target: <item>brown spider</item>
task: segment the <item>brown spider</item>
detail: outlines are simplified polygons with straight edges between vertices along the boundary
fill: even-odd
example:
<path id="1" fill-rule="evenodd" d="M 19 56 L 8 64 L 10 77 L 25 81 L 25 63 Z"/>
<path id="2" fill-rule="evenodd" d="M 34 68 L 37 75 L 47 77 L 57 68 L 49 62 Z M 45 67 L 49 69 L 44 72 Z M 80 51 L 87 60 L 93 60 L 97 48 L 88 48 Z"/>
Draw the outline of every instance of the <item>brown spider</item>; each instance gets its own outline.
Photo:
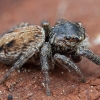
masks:
<path id="1" fill-rule="evenodd" d="M 49 81 L 49 77 L 48 72 L 51 67 L 48 67 L 52 64 L 53 67 L 55 63 L 69 70 L 73 70 L 77 72 L 76 73 L 80 75 L 83 81 L 85 81 L 83 75 L 80 70 L 74 63 L 81 61 L 81 57 L 84 56 L 92 61 L 98 65 L 100 65 L 100 58 L 91 51 L 87 49 L 88 39 L 88 38 L 85 33 L 85 30 L 81 24 L 82 23 L 71 22 L 64 20 L 58 20 L 56 24 L 52 27 L 50 28 L 49 22 L 45 21 L 42 22 L 42 27 L 35 25 L 31 25 L 27 23 L 23 23 L 14 28 L 8 32 L 0 36 L 0 62 L 7 65 L 12 65 L 11 69 L 9 70 L 8 71 L 4 77 L 0 80 L 0 83 L 3 83 L 15 69 L 21 68 L 23 64 L 30 61 L 36 64 L 40 64 L 44 77 L 44 81 L 46 89 L 46 94 L 49 95 L 50 95 Z M 38 62 L 37 60 L 38 58 Z"/>

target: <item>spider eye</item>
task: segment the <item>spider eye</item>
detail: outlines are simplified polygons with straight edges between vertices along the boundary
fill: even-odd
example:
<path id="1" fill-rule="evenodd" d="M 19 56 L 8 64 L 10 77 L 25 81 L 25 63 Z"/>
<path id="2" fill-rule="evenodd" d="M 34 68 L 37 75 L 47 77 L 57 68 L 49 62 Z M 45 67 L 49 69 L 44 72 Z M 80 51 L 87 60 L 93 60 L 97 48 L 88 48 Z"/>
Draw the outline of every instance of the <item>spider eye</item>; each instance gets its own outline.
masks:
<path id="1" fill-rule="evenodd" d="M 72 37 L 68 36 L 67 35 L 66 40 L 69 40 L 71 42 L 72 41 L 73 42 L 77 41 L 78 42 L 82 41 L 82 37 L 81 36 L 79 37 L 75 36 L 77 37 Z"/>
<path id="2" fill-rule="evenodd" d="M 71 38 L 72 37 L 68 36 L 67 35 L 66 40 L 70 40 Z"/>

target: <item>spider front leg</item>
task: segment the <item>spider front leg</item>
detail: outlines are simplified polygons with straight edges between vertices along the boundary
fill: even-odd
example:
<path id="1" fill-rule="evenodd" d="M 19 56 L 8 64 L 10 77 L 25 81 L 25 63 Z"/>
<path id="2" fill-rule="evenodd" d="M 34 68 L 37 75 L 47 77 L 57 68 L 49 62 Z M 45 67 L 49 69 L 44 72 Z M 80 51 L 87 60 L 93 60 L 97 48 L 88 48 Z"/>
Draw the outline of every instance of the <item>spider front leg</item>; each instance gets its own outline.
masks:
<path id="1" fill-rule="evenodd" d="M 43 21 L 42 20 L 41 25 L 45 31 L 46 35 L 46 41 L 45 39 L 46 43 L 49 39 L 50 27 L 50 23 L 47 21 Z"/>
<path id="2" fill-rule="evenodd" d="M 96 55 L 91 51 L 85 48 L 81 47 L 77 49 L 77 55 L 79 55 L 83 56 L 87 58 L 93 62 L 98 65 L 100 65 L 100 57 L 99 57 Z"/>
<path id="3" fill-rule="evenodd" d="M 46 42 L 41 49 L 40 60 L 41 65 L 43 74 L 44 76 L 44 81 L 46 89 L 46 94 L 49 95 L 50 95 L 50 91 L 49 84 L 50 83 L 49 76 L 48 72 L 50 68 L 49 67 L 49 61 L 48 63 L 49 59 L 50 57 L 51 59 L 51 47 L 49 43 L 47 42 Z"/>
<path id="4" fill-rule="evenodd" d="M 57 62 L 59 64 L 63 65 L 63 67 L 67 69 L 71 69 L 75 71 L 77 74 L 81 76 L 82 80 L 82 82 L 85 82 L 84 76 L 83 75 L 79 68 L 67 57 L 63 55 L 57 54 L 55 54 L 54 57 L 55 62 Z"/>

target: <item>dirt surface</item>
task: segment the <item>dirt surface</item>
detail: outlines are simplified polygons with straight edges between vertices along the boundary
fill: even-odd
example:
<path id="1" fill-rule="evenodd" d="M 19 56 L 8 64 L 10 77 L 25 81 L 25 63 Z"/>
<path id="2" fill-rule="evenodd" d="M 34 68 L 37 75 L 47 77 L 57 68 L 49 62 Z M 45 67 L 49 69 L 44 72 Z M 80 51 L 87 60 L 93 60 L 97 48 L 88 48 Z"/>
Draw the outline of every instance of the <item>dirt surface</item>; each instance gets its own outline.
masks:
<path id="1" fill-rule="evenodd" d="M 12 93 L 13 99 L 14 100 L 100 100 L 100 67 L 96 65 L 84 57 L 81 62 L 77 64 L 83 73 L 88 82 L 84 83 L 80 82 L 80 78 L 74 72 L 70 73 L 66 70 L 61 69 L 56 67 L 54 70 L 49 72 L 50 76 L 50 82 L 51 96 L 47 96 L 45 93 L 45 89 L 43 85 L 42 80 L 43 77 L 41 72 L 38 68 L 37 66 L 31 64 L 27 64 L 22 67 L 21 69 L 14 72 L 12 74 L 10 77 L 4 84 L 0 85 L 0 100 L 7 100 L 7 96 Z M 54 25 L 55 21 L 60 18 L 64 18 L 70 21 L 77 21 L 83 23 L 83 24 L 86 29 L 86 31 L 89 36 L 89 40 L 91 44 L 90 49 L 100 56 L 100 4 L 100 0 L 50 0 L 1 0 L 0 3 L 0 34 L 1 34 L 9 29 L 22 22 L 28 22 L 32 24 L 36 24 L 40 25 L 41 21 L 46 19 L 47 20 L 52 24 L 50 25 Z M 0 65 L 0 77 L 1 79 L 6 72 L 12 66 L 5 66 L 1 64 Z"/>

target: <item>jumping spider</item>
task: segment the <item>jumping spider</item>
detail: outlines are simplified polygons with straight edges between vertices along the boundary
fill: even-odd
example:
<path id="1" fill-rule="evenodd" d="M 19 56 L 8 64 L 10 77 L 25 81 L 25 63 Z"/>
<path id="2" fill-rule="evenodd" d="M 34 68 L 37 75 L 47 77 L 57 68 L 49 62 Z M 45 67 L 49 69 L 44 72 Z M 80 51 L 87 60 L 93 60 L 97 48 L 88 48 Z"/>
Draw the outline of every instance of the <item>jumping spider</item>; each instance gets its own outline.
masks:
<path id="1" fill-rule="evenodd" d="M 49 81 L 49 77 L 48 72 L 50 68 L 56 64 L 57 64 L 61 67 L 65 68 L 69 70 L 73 70 L 79 75 L 80 75 L 82 80 L 85 81 L 84 77 L 80 70 L 74 63 L 81 61 L 81 57 L 83 56 L 89 59 L 98 65 L 100 65 L 100 58 L 91 51 L 87 49 L 88 40 L 88 36 L 85 34 L 85 30 L 81 24 L 82 23 L 71 22 L 64 20 L 58 20 L 54 26 L 50 28 L 49 22 L 45 21 L 42 22 L 42 27 L 36 25 L 32 25 L 25 23 L 19 25 L 11 30 L 0 37 L 0 62 L 7 65 L 12 65 L 11 69 L 9 70 L 8 71 L 4 77 L 0 80 L 0 83 L 3 83 L 15 69 L 21 68 L 23 64 L 30 61 L 36 64 L 40 64 L 41 65 L 41 69 L 43 73 L 44 77 L 44 81 L 47 95 L 50 95 Z M 39 61 L 36 60 L 38 59 Z"/>

